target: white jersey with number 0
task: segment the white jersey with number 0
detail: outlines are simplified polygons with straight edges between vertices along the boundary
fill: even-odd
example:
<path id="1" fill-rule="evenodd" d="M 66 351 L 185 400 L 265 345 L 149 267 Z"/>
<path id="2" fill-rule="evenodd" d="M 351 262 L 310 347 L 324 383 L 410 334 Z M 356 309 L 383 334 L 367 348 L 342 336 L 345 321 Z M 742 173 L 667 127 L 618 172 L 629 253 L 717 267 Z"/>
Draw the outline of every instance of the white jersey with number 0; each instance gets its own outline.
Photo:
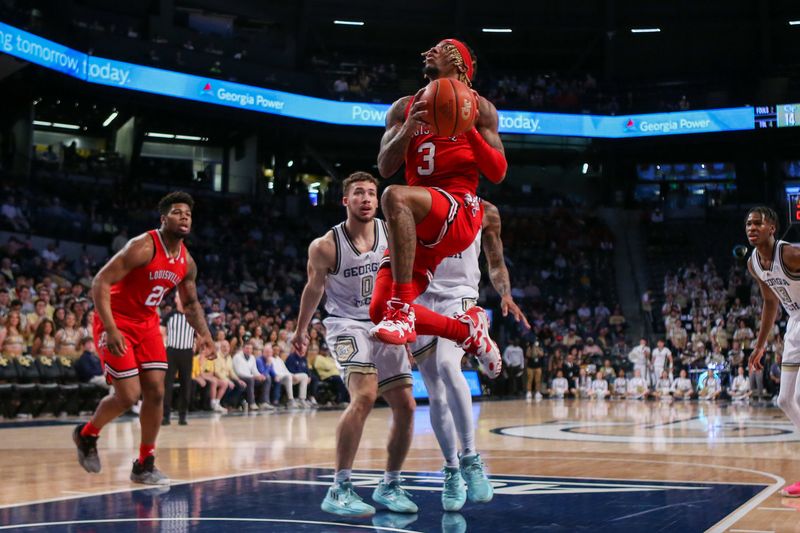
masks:
<path id="1" fill-rule="evenodd" d="M 325 308 L 329 316 L 359 320 L 370 320 L 369 311 L 376 275 L 385 252 L 388 247 L 387 232 L 384 221 L 376 218 L 374 222 L 374 244 L 371 250 L 364 253 L 359 252 L 349 235 L 343 222 L 332 228 L 336 249 L 336 266 L 327 276 L 325 284 L 326 301 Z"/>

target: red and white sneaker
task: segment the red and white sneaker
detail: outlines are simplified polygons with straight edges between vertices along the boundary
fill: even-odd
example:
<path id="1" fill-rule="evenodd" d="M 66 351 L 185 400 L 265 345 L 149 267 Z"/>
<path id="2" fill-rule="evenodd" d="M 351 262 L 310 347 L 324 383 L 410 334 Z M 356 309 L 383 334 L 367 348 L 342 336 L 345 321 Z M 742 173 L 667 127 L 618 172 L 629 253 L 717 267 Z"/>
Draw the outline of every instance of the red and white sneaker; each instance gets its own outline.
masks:
<path id="1" fill-rule="evenodd" d="M 502 367 L 501 355 L 498 346 L 489 336 L 489 321 L 484 309 L 478 306 L 473 306 L 463 314 L 456 317 L 459 321 L 468 325 L 470 329 L 470 336 L 459 345 L 464 351 L 477 357 L 484 372 L 490 379 L 494 379 L 500 374 Z"/>
<path id="2" fill-rule="evenodd" d="M 395 345 L 404 345 L 415 341 L 417 337 L 415 326 L 415 313 L 412 306 L 397 300 L 389 300 L 382 321 L 370 330 L 370 334 L 385 343 Z"/>
<path id="3" fill-rule="evenodd" d="M 784 488 L 780 491 L 781 495 L 791 498 L 800 498 L 800 481 Z"/>

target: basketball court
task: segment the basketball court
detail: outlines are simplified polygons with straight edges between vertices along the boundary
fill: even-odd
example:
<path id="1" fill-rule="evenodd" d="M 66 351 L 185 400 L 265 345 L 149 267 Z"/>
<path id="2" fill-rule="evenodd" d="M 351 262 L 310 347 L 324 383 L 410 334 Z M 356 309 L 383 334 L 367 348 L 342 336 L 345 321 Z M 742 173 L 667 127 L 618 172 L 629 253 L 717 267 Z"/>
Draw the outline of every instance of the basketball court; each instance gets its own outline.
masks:
<path id="1" fill-rule="evenodd" d="M 467 504 L 460 513 L 443 513 L 440 502 L 442 463 L 424 404 L 417 409 L 414 442 L 404 472 L 405 485 L 421 509 L 415 516 L 380 511 L 373 519 L 343 519 L 320 512 L 319 505 L 333 477 L 334 430 L 340 411 L 306 411 L 193 417 L 189 425 L 164 427 L 160 438 L 159 465 L 174 481 L 169 488 L 142 488 L 127 481 L 139 434 L 136 419 L 124 419 L 108 427 L 99 443 L 103 473 L 91 476 L 78 466 L 70 436 L 72 421 L 50 420 L 5 423 L 0 431 L 0 465 L 7 490 L 0 492 L 0 530 L 65 531 L 217 531 L 223 528 L 266 531 L 534 531 L 538 530 L 693 531 L 793 531 L 800 522 L 800 501 L 781 497 L 778 492 L 787 480 L 800 478 L 800 436 L 778 409 L 730 404 L 547 400 L 540 402 L 509 401 L 476 403 L 477 440 L 495 487 L 495 497 L 488 505 Z M 366 501 L 382 476 L 389 409 L 377 408 L 368 420 L 352 479 Z"/>

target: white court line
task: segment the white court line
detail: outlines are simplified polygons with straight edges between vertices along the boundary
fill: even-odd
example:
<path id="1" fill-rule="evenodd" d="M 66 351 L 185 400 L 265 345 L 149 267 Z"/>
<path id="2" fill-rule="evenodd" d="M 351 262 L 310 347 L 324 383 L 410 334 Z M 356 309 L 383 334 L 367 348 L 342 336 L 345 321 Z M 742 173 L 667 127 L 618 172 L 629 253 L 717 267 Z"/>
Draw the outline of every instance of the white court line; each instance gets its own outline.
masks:
<path id="1" fill-rule="evenodd" d="M 420 531 L 379 526 L 371 524 L 367 525 L 335 522 L 306 520 L 257 518 L 233 518 L 211 517 L 171 517 L 167 518 L 133 518 L 111 519 L 82 520 L 51 522 L 29 523 L 23 524 L 0 526 L 0 530 L 17 529 L 15 528 L 49 527 L 71 525 L 149 522 L 192 522 L 196 521 L 223 522 L 246 522 L 269 523 L 304 524 L 323 525 L 375 530 L 402 533 L 425 533 Z"/>
<path id="2" fill-rule="evenodd" d="M 710 464 L 703 464 L 675 461 L 657 461 L 642 459 L 632 459 L 626 458 L 616 459 L 604 458 L 605 461 L 632 463 L 641 463 L 675 465 L 685 465 L 695 467 L 701 466 L 756 474 L 771 478 L 774 482 L 737 509 L 716 525 L 706 531 L 710 533 L 722 533 L 773 494 L 779 490 L 787 482 L 781 477 L 768 472 L 738 467 Z M 596 458 L 568 456 L 493 456 L 486 455 L 486 460 L 499 459 L 546 459 L 569 460 L 596 461 Z M 728 484 L 736 484 L 734 481 Z"/>
<path id="3" fill-rule="evenodd" d="M 38 504 L 64 501 L 86 497 L 100 496 L 127 492 L 131 492 L 145 490 L 151 490 L 154 486 L 130 486 L 128 487 L 96 492 L 88 492 L 80 496 L 59 497 L 28 501 L 19 503 L 0 505 L 0 509 L 19 507 Z M 174 486 L 192 483 L 212 481 L 237 477 L 242 477 L 247 474 L 231 474 L 229 475 L 215 476 L 183 481 L 174 481 L 169 486 Z M 266 473 L 277 472 L 299 468 L 313 468 L 318 467 L 316 463 L 300 465 L 263 470 L 258 471 L 258 473 Z M 70 491 L 61 491 L 64 492 L 72 492 Z M 77 494 L 77 491 L 73 491 Z"/>

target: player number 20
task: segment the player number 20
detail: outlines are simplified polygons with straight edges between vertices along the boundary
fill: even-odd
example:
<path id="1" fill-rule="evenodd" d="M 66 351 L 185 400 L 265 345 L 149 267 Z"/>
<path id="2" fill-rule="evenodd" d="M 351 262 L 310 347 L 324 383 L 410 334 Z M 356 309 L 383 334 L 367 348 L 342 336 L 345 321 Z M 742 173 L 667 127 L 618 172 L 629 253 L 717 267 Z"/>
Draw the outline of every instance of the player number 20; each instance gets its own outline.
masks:
<path id="1" fill-rule="evenodd" d="M 155 286 L 150 294 L 145 301 L 146 306 L 154 307 L 158 306 L 161 302 L 167 290 L 165 287 L 159 286 Z"/>
<path id="2" fill-rule="evenodd" d="M 419 146 L 418 153 L 423 153 L 422 160 L 425 166 L 418 166 L 417 169 L 418 174 L 422 176 L 427 176 L 433 174 L 434 170 L 434 160 L 436 148 L 432 142 L 425 142 Z"/>

